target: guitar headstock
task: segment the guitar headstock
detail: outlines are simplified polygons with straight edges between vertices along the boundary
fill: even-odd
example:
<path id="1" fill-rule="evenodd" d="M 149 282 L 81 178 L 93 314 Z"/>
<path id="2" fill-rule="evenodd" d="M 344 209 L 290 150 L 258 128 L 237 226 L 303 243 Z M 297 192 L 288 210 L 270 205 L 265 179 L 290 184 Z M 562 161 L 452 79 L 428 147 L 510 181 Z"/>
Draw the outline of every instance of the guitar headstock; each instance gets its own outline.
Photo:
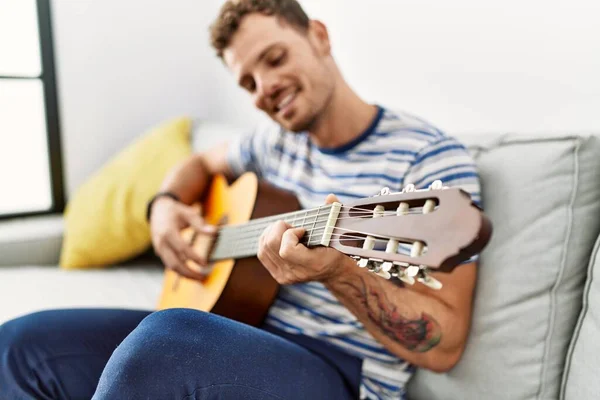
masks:
<path id="1" fill-rule="evenodd" d="M 428 269 L 448 272 L 481 251 L 487 244 L 491 236 L 492 228 L 491 223 L 481 210 L 471 199 L 470 194 L 459 188 L 451 188 L 443 186 L 441 181 L 436 181 L 427 189 L 415 189 L 414 185 L 408 185 L 400 192 L 391 193 L 386 187 L 374 197 L 359 200 L 341 207 L 329 245 L 334 248 L 356 259 L 358 265 L 388 279 L 395 277 L 410 285 L 416 280 L 435 289 L 441 288 L 441 284 L 427 274 Z"/>

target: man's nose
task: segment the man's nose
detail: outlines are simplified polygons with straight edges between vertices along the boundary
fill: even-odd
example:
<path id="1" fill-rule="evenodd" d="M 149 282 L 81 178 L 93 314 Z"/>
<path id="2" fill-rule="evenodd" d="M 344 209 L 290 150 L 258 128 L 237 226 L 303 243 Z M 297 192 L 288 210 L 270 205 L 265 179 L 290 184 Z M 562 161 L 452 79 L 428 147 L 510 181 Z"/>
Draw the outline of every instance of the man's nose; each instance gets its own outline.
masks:
<path id="1" fill-rule="evenodd" d="M 278 93 L 282 87 L 278 80 L 272 77 L 258 77 L 257 80 L 257 95 L 255 100 L 257 108 L 270 108 L 272 107 Z"/>

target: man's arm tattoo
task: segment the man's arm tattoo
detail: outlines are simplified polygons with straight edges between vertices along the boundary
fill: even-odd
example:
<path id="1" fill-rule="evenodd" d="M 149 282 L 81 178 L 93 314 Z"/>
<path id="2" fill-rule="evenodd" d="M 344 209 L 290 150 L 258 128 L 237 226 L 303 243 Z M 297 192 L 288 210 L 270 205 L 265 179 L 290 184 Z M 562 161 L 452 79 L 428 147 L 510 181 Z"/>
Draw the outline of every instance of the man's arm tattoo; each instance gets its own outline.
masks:
<path id="1" fill-rule="evenodd" d="M 383 291 L 378 291 L 377 288 L 369 288 L 363 277 L 359 277 L 359 282 L 344 282 L 351 286 L 365 308 L 369 319 L 381 329 L 383 333 L 409 350 L 417 352 L 425 352 L 436 346 L 440 342 L 442 334 L 439 323 L 429 314 L 422 312 L 420 317 L 415 319 L 404 318 L 399 312 L 396 305 L 392 304 Z"/>

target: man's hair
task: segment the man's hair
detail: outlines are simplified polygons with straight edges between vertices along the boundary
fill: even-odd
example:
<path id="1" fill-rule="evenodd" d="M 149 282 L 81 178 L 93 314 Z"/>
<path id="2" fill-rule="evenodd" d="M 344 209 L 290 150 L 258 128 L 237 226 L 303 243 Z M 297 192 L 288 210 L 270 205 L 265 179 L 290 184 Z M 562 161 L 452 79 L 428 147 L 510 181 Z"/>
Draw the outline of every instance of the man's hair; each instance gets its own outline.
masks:
<path id="1" fill-rule="evenodd" d="M 227 0 L 221 9 L 217 18 L 210 28 L 212 46 L 216 50 L 219 57 L 223 58 L 223 52 L 230 44 L 232 38 L 238 29 L 243 17 L 251 13 L 259 13 L 280 18 L 295 28 L 305 32 L 309 29 L 309 18 L 300 5 L 296 0 Z"/>

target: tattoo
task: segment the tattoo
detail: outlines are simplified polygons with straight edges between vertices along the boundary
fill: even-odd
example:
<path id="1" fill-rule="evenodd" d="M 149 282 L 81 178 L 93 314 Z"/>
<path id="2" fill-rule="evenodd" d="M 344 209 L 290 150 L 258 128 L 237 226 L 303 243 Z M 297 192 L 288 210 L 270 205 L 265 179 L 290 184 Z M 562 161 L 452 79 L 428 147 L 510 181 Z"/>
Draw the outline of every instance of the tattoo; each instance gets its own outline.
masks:
<path id="1" fill-rule="evenodd" d="M 359 283 L 344 282 L 355 290 L 367 312 L 369 319 L 379 327 L 386 336 L 399 343 L 409 350 L 417 352 L 425 352 L 436 346 L 440 342 L 442 334 L 439 323 L 429 314 L 422 312 L 419 318 L 415 319 L 406 318 L 401 315 L 396 305 L 390 302 L 384 292 L 379 292 L 373 287 L 369 288 L 363 277 L 359 277 Z"/>

